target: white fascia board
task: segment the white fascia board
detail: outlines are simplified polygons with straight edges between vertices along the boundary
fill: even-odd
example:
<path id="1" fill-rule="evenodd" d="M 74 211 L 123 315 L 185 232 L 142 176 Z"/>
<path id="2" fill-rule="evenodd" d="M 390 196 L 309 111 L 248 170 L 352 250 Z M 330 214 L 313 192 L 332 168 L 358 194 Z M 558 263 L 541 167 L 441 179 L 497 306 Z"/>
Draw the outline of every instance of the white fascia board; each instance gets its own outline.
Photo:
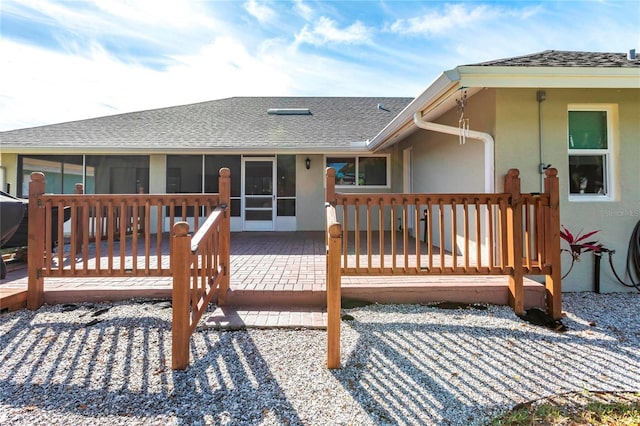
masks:
<path id="1" fill-rule="evenodd" d="M 188 148 L 184 147 L 176 148 L 137 148 L 117 147 L 63 146 L 33 146 L 29 147 L 19 146 L 2 147 L 2 153 L 9 154 L 54 155 L 161 155 L 173 155 L 177 154 L 198 155 L 227 155 L 288 154 L 292 155 L 315 154 L 325 154 L 330 151 L 368 153 L 367 140 L 353 143 L 343 147 L 327 146 L 318 146 L 311 148 L 284 148 L 280 147 L 258 148 L 242 148 L 198 147 Z"/>
<path id="2" fill-rule="evenodd" d="M 502 67 L 488 66 L 484 67 L 472 66 L 462 66 L 458 68 L 460 76 L 460 85 L 466 87 L 520 88 L 537 88 L 541 87 L 550 88 L 640 88 L 640 68 L 602 68 L 580 67 Z"/>
<path id="3" fill-rule="evenodd" d="M 458 88 L 459 75 L 457 69 L 442 72 L 426 89 L 426 90 L 411 102 L 386 126 L 372 139 L 368 143 L 368 150 L 373 151 L 391 143 L 389 140 L 395 134 L 406 126 L 414 126 L 413 119 L 413 113 L 427 109 L 441 98 L 443 94 L 448 92 L 454 87 Z"/>

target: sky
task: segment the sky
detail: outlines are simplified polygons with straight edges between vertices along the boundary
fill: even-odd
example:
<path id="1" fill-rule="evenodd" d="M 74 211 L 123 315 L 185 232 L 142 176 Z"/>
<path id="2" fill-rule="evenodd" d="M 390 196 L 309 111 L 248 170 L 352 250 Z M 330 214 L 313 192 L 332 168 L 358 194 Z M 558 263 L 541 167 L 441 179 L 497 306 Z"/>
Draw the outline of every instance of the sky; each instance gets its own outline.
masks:
<path id="1" fill-rule="evenodd" d="M 380 1 L 244 0 L 235 1 L 139 0 L 0 0 L 0 131 L 240 96 L 388 96 L 417 97 L 444 71 L 466 64 L 551 50 L 625 52 L 634 48 L 640 51 L 640 4 L 639 0 L 543 1 Z"/>

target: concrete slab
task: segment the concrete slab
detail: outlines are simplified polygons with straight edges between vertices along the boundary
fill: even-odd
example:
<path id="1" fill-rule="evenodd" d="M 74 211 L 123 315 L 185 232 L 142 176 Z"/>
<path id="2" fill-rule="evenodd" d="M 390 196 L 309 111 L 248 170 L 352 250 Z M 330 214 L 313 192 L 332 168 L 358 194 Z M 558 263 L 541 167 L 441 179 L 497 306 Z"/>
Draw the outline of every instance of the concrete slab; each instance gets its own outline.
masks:
<path id="1" fill-rule="evenodd" d="M 220 330 L 237 330 L 251 328 L 291 328 L 326 329 L 327 324 L 326 309 L 318 307 L 283 306 L 266 306 L 262 307 L 248 306 L 226 306 L 218 308 L 211 314 L 205 317 L 204 327 Z"/>

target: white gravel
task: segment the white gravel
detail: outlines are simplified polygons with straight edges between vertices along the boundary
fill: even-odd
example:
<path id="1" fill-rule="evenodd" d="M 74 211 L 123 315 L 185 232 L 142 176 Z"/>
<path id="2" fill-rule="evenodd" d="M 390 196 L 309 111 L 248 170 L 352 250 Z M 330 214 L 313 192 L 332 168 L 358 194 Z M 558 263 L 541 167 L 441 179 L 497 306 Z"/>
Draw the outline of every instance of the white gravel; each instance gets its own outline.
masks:
<path id="1" fill-rule="evenodd" d="M 457 425 L 484 424 L 492 417 L 522 402 L 572 390 L 640 391 L 640 294 L 603 294 L 565 294 L 564 303 L 566 332 L 560 333 L 521 321 L 506 307 L 489 306 L 487 310 L 469 309 L 448 310 L 416 305 L 377 305 L 345 311 L 355 319 L 342 322 L 342 370 L 326 370 L 326 332 L 310 330 L 258 330 L 227 332 L 198 329 L 192 338 L 192 363 L 186 371 L 171 371 L 171 309 L 164 303 L 135 301 L 113 304 L 78 305 L 78 309 L 66 311 L 64 306 L 46 306 L 35 312 L 25 310 L 0 316 L 0 425 L 109 425 L 224 424 L 243 425 L 410 424 Z"/>

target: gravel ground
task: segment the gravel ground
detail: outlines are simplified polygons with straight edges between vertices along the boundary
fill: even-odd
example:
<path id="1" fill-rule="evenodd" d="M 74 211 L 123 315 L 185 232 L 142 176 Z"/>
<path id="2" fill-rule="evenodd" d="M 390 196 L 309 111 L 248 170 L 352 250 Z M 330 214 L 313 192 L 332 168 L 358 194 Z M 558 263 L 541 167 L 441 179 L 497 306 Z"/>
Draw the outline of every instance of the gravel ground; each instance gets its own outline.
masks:
<path id="1" fill-rule="evenodd" d="M 244 425 L 409 424 L 459 425 L 480 424 L 520 403 L 572 391 L 640 391 L 640 294 L 603 294 L 565 294 L 564 304 L 566 332 L 558 332 L 522 321 L 507 307 L 489 306 L 484 309 L 446 309 L 416 305 L 374 305 L 344 311 L 354 319 L 342 322 L 342 370 L 325 369 L 326 332 L 311 330 L 258 330 L 223 332 L 199 328 L 191 339 L 192 363 L 186 371 L 171 371 L 171 310 L 167 302 L 133 301 L 124 303 L 42 307 L 37 313 L 24 310 L 0 316 L 0 425 L 17 424 L 41 425 L 234 424 Z"/>

